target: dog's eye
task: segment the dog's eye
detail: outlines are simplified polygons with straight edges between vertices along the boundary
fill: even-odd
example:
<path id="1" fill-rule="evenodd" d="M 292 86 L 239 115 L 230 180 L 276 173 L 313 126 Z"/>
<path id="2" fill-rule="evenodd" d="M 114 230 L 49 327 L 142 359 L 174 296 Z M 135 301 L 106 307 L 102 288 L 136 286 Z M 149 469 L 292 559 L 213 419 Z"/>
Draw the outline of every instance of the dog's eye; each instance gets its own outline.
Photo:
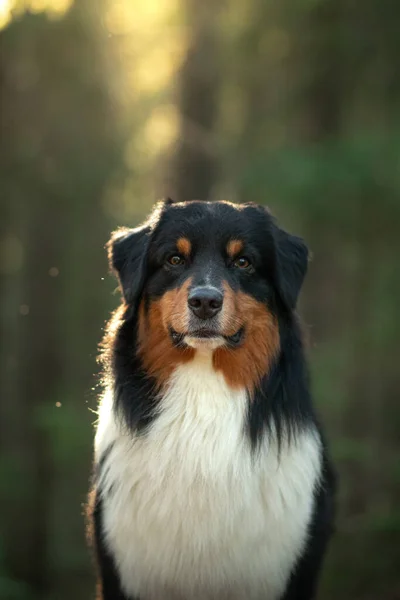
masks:
<path id="1" fill-rule="evenodd" d="M 179 255 L 173 255 L 167 259 L 167 261 L 170 265 L 175 266 L 183 265 L 185 261 L 183 257 Z"/>
<path id="2" fill-rule="evenodd" d="M 246 269 L 250 267 L 251 265 L 250 261 L 245 257 L 242 256 L 242 257 L 237 258 L 234 263 L 235 266 L 241 269 Z"/>

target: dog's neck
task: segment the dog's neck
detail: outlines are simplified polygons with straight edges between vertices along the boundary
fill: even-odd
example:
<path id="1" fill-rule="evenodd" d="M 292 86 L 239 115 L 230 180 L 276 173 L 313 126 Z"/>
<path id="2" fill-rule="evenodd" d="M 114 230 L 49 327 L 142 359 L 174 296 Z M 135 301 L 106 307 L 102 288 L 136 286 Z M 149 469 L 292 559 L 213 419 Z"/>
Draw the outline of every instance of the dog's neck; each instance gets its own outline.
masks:
<path id="1" fill-rule="evenodd" d="M 213 352 L 208 349 L 198 349 L 193 360 L 176 368 L 172 374 L 165 391 L 160 401 L 162 407 L 172 407 L 182 414 L 191 410 L 196 410 L 197 418 L 203 418 L 211 419 L 218 414 L 230 410 L 232 406 L 236 412 L 238 404 L 244 411 L 247 403 L 248 394 L 245 388 L 234 388 L 230 386 L 222 372 L 216 370 L 213 361 Z"/>
<path id="2" fill-rule="evenodd" d="M 159 458 L 157 462 L 158 476 L 161 481 L 170 470 L 170 465 L 185 465 L 194 478 L 198 472 L 214 473 L 217 478 L 228 469 L 232 469 L 240 457 L 241 449 L 246 450 L 247 459 L 250 460 L 250 444 L 245 428 L 245 424 L 249 399 L 245 389 L 234 389 L 229 386 L 222 373 L 214 369 L 211 350 L 197 350 L 192 361 L 180 365 L 175 368 L 166 386 L 159 394 L 155 417 L 147 430 L 143 439 Z M 115 408 L 113 392 L 111 388 L 104 396 L 100 409 L 100 416 L 96 439 L 97 453 L 101 455 L 119 438 L 136 438 L 136 431 L 129 431 Z"/>

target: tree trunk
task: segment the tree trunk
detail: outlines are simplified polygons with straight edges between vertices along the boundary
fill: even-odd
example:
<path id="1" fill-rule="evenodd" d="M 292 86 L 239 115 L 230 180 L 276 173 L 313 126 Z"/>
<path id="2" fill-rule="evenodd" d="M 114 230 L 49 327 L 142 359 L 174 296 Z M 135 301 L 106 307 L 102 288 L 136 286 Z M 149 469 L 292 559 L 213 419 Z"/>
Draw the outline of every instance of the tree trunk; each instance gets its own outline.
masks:
<path id="1" fill-rule="evenodd" d="M 218 98 L 220 73 L 218 52 L 219 44 L 216 22 L 218 18 L 218 9 L 213 0 L 207 0 L 200 3 L 195 0 L 185 0 L 187 18 L 190 24 L 191 37 L 185 61 L 179 74 L 178 85 L 178 108 L 180 115 L 180 132 L 177 150 L 173 168 L 175 174 L 173 186 L 176 200 L 181 201 L 193 199 L 209 199 L 216 181 L 218 166 L 218 149 L 213 140 L 218 108 Z"/>

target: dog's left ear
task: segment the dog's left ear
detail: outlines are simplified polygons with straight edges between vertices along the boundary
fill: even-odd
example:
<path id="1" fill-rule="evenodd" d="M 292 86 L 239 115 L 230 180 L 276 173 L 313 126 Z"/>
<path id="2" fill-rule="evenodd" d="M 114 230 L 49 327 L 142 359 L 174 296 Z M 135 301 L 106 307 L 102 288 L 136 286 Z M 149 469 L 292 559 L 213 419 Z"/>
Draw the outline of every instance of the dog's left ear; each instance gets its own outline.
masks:
<path id="1" fill-rule="evenodd" d="M 145 280 L 146 261 L 150 232 L 150 226 L 146 224 L 135 229 L 122 228 L 115 231 L 107 244 L 107 248 L 110 267 L 118 278 L 123 296 L 126 302 L 131 304 L 135 304 L 140 296 Z"/>
<path id="2" fill-rule="evenodd" d="M 282 301 L 286 307 L 291 311 L 295 309 L 300 290 L 307 271 L 308 261 L 308 249 L 302 238 L 289 234 L 273 224 L 273 234 L 275 253 L 275 275 L 277 288 Z"/>

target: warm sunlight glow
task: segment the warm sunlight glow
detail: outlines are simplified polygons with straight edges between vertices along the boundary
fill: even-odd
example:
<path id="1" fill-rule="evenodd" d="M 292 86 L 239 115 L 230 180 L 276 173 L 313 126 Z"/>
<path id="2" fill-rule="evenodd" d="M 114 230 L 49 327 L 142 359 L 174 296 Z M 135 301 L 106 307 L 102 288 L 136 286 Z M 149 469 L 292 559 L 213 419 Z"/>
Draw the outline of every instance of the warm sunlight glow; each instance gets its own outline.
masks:
<path id="1" fill-rule="evenodd" d="M 141 92 L 148 92 L 153 93 L 167 85 L 181 61 L 183 46 L 180 39 L 171 38 L 170 40 L 166 40 L 150 50 L 146 55 L 144 60 L 139 60 L 137 66 L 135 77 L 135 83 Z"/>
<path id="2" fill-rule="evenodd" d="M 176 107 L 171 104 L 166 105 L 162 105 L 153 110 L 141 131 L 131 140 L 126 149 L 125 154 L 125 162 L 128 167 L 138 167 L 139 164 L 143 167 L 154 160 L 159 154 L 167 151 L 175 140 L 177 136 L 179 123 Z"/>
<path id="3" fill-rule="evenodd" d="M 0 30 L 8 26 L 14 17 L 24 12 L 25 11 L 35 13 L 45 12 L 52 18 L 59 18 L 63 16 L 73 4 L 74 0 L 0 0 Z"/>
<path id="4" fill-rule="evenodd" d="M 132 10 L 134 3 L 120 2 L 115 2 L 110 7 L 105 16 L 104 21 L 106 27 L 110 34 L 119 35 L 129 33 L 132 28 L 132 21 L 134 17 L 134 10 Z"/>
<path id="5" fill-rule="evenodd" d="M 30 6 L 30 10 L 37 13 L 46 11 L 49 15 L 51 17 L 55 18 L 62 17 L 68 10 L 72 5 L 74 0 L 30 0 L 29 4 Z"/>
<path id="6" fill-rule="evenodd" d="M 12 18 L 12 12 L 16 4 L 16 0 L 0 0 L 0 30 L 4 28 L 8 25 Z"/>
<path id="7" fill-rule="evenodd" d="M 104 25 L 110 36 L 114 37 L 114 42 L 123 71 L 123 85 L 117 83 L 117 88 L 122 97 L 120 99 L 124 105 L 131 104 L 133 98 L 141 94 L 151 94 L 158 93 L 168 86 L 182 61 L 182 57 L 186 47 L 186 32 L 182 24 L 179 0 L 148 0 L 144 3 L 140 0 L 125 0 L 118 2 L 110 1 L 103 20 Z"/>
<path id="8" fill-rule="evenodd" d="M 118 2 L 111 2 L 108 10 L 105 16 L 105 24 L 108 30 L 111 34 L 120 35 L 128 33 L 142 36 L 149 33 L 149 26 L 154 34 L 153 28 L 165 23 L 165 15 L 175 12 L 179 3 L 177 0 L 147 0 L 144 2 L 140 0 L 126 0 Z"/>
<path id="9" fill-rule="evenodd" d="M 147 147 L 154 152 L 157 153 L 168 148 L 175 139 L 178 131 L 179 121 L 176 106 L 171 104 L 164 106 L 159 106 L 153 111 L 144 128 L 144 141 Z"/>
<path id="10" fill-rule="evenodd" d="M 129 173 L 110 185 L 104 198 L 104 211 L 114 216 L 131 214 L 133 206 L 138 211 L 138 202 L 146 202 L 146 198 L 152 198 L 156 165 L 165 164 L 170 158 L 179 131 L 179 117 L 176 105 L 176 79 L 186 51 L 190 34 L 185 22 L 181 0 L 108 0 L 102 22 L 112 43 L 116 62 L 110 61 L 109 79 L 122 122 L 126 122 L 132 132 L 127 141 L 124 154 L 124 161 Z"/>

